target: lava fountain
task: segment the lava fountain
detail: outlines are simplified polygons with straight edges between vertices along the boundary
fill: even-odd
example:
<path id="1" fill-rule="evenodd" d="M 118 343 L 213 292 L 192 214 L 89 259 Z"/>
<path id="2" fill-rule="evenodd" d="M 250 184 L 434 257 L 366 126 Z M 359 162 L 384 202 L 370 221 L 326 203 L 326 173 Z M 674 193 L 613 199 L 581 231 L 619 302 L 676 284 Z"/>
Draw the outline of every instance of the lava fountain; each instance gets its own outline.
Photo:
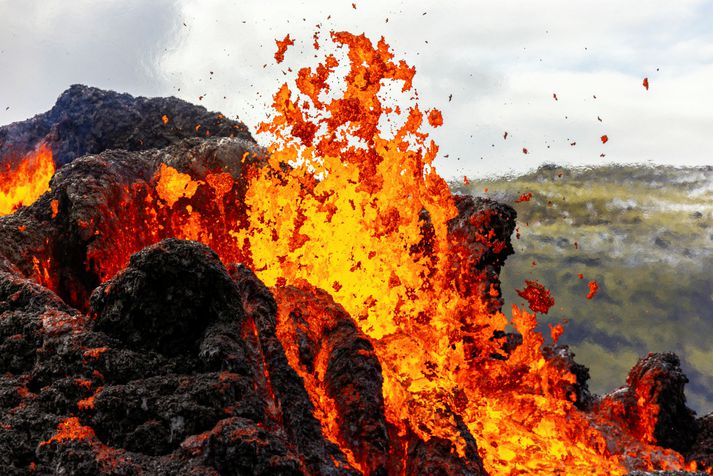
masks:
<path id="1" fill-rule="evenodd" d="M 457 427 L 462 420 L 474 436 L 489 474 L 626 474 L 624 446 L 614 447 L 607 440 L 609 428 L 577 409 L 574 394 L 568 391 L 576 377 L 545 359 L 541 350 L 545 339 L 535 331 L 536 315 L 514 306 L 512 324 L 522 336 L 522 344 L 505 356 L 502 339 L 508 320 L 501 312 L 492 312 L 472 289 L 480 286 L 479 276 L 470 276 L 456 244 L 449 240 L 448 224 L 456 215 L 453 196 L 432 165 L 439 149 L 424 130 L 425 122 L 437 127 L 443 122 L 438 110 L 422 111 L 412 84 L 416 69 L 396 60 L 383 38 L 375 45 L 364 36 L 341 32 L 330 35 L 340 50 L 346 50 L 347 72 L 342 90 L 334 91 L 329 79 L 345 61 L 329 54 L 317 67 L 299 69 L 294 86 L 283 85 L 274 97 L 274 117 L 258 129 L 272 136 L 269 163 L 251 178 L 246 197 L 250 227 L 234 233 L 239 242 L 249 243 L 250 259 L 258 276 L 269 285 L 282 286 L 302 279 L 331 293 L 372 340 L 384 372 L 384 397 L 388 421 L 399 429 L 400 436 L 412 431 L 425 440 L 438 436 L 452 441 L 463 456 L 467 445 Z M 630 434 L 626 422 L 609 422 L 627 435 L 627 453 L 636 452 L 638 469 L 673 469 L 686 467 L 679 454 L 653 446 L 650 431 L 657 414 L 652 408 L 640 434 Z M 409 107 L 389 105 L 382 92 L 392 82 L 415 99 Z M 316 401 L 323 402 L 323 428 L 332 427 L 328 398 L 314 388 L 308 388 Z M 505 246 L 488 236 L 476 236 L 476 241 L 489 249 Z M 432 230 L 425 245 L 425 228 Z"/>
<path id="2" fill-rule="evenodd" d="M 528 290 L 542 301 L 529 312 L 514 305 L 511 321 L 499 309 L 500 290 L 485 274 L 475 271 L 479 254 L 501 254 L 510 244 L 492 232 L 478 233 L 490 216 L 473 214 L 466 228 L 473 233 L 453 232 L 459 203 L 433 165 L 439 149 L 426 130 L 443 125 L 440 111 L 421 107 L 413 83 L 416 69 L 396 59 L 387 42 L 345 32 L 332 32 L 329 38 L 335 48 L 314 67 L 301 69 L 275 93 L 272 117 L 257 129 L 269 144 L 267 156 L 244 153 L 238 171 L 206 165 L 192 172 L 156 159 L 146 177 L 115 183 L 105 209 L 98 208 L 96 220 L 78 223 L 77 232 L 89 241 L 84 262 L 88 284 L 104 283 L 127 265 L 130 255 L 167 237 L 201 241 L 215 250 L 224 263 L 244 262 L 273 291 L 278 303 L 277 331 L 291 365 L 302 378 L 325 436 L 342 450 L 351 465 L 369 475 L 374 463 L 346 442 L 349 438 L 334 409 L 339 405 L 324 384 L 325 360 L 318 354 L 309 368 L 302 366 L 292 340 L 299 330 L 289 318 L 291 306 L 305 298 L 293 288 L 319 288 L 325 294 L 312 310 L 317 318 L 304 332 L 314 341 L 320 341 L 334 324 L 333 316 L 320 314 L 331 298 L 347 312 L 370 343 L 383 372 L 383 408 L 395 440 L 407 441 L 411 434 L 424 441 L 439 439 L 449 442 L 460 458 L 480 457 L 488 474 L 622 475 L 633 469 L 695 469 L 677 452 L 656 446 L 654 431 L 659 409 L 642 394 L 636 419 L 610 401 L 589 412 L 582 409 L 575 389 L 577 377 L 544 351 L 545 337 L 536 331 L 536 312 L 546 312 L 552 304 L 548 290 L 531 284 Z M 15 169 L 0 172 L 0 215 L 8 213 L 42 195 L 54 170 L 51 151 L 42 146 Z M 75 305 L 86 306 L 87 294 L 59 282 L 50 263 L 37 272 L 39 279 Z M 404 469 L 408 444 L 393 444 L 391 456 L 404 462 L 389 467 Z M 387 91 L 398 91 L 409 99 L 407 104 L 392 104 Z M 66 203 L 52 201 L 52 218 L 63 213 Z M 555 345 L 563 328 L 552 328 L 552 341 Z M 280 61 L 290 44 L 278 42 Z M 513 327 L 522 339 L 511 346 Z M 37 256 L 37 263 L 47 263 L 48 256 Z M 475 439 L 478 455 L 470 454 Z"/>

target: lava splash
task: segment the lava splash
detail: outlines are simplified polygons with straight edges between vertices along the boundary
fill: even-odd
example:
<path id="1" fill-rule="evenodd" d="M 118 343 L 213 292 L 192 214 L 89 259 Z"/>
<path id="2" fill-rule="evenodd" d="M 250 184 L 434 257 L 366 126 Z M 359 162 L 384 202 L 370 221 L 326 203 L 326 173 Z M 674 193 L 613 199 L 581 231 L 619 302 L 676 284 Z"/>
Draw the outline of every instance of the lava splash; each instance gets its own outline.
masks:
<path id="1" fill-rule="evenodd" d="M 283 85 L 274 97 L 275 117 L 259 129 L 273 137 L 269 162 L 251 181 L 246 196 L 250 227 L 237 233 L 239 240 L 249 242 L 250 257 L 258 276 L 270 285 L 283 286 L 302 279 L 329 292 L 354 317 L 361 331 L 371 338 L 384 372 L 384 397 L 387 419 L 404 435 L 412 431 L 425 440 L 438 437 L 453 442 L 458 453 L 464 457 L 468 446 L 458 426 L 463 422 L 476 439 L 486 470 L 491 474 L 626 474 L 623 449 L 612 449 L 602 426 L 578 409 L 575 394 L 566 390 L 576 383 L 576 376 L 542 356 L 543 337 L 535 332 L 535 315 L 514 307 L 511 323 L 522 336 L 522 343 L 509 353 L 503 350 L 507 318 L 484 303 L 482 292 L 473 292 L 486 280 L 470 269 L 468 261 L 479 253 L 462 253 L 462 241 L 454 242 L 448 230 L 458 212 L 447 184 L 432 167 L 439 149 L 424 130 L 426 119 L 433 127 L 443 123 L 439 111 L 421 111 L 412 83 L 415 70 L 402 61 L 397 61 L 383 39 L 375 45 L 364 36 L 342 32 L 330 34 L 339 49 L 345 49 L 348 69 L 342 90 L 334 91 L 330 79 L 342 62 L 330 54 L 317 67 L 299 69 L 294 87 Z M 685 467 L 683 459 L 673 452 L 647 446 L 652 439 L 636 434 L 628 440 L 640 457 L 636 464 L 640 469 Z M 386 106 L 383 91 L 390 82 L 414 98 L 410 107 Z M 491 234 L 475 234 L 469 238 L 480 252 L 506 247 Z M 325 410 L 323 426 L 329 428 L 334 418 Z M 655 421 L 655 411 L 642 416 Z M 620 422 L 626 434 L 627 422 Z"/>

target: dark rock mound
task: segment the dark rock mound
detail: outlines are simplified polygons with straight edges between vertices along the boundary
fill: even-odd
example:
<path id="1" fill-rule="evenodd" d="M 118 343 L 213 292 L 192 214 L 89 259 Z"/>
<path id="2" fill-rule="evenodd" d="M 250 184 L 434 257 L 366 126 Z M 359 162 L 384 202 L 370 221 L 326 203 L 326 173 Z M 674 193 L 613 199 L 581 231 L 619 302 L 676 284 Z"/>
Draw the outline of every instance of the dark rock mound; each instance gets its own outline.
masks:
<path id="1" fill-rule="evenodd" d="M 685 454 L 691 448 L 698 431 L 695 418 L 695 413 L 686 406 L 684 387 L 688 380 L 681 368 L 679 359 L 674 353 L 651 353 L 639 360 L 629 373 L 626 385 L 602 398 L 599 406 L 617 408 L 618 413 L 623 414 L 625 421 L 629 423 L 634 434 L 645 434 L 647 423 L 653 414 L 657 414 L 653 435 L 656 444 Z"/>
<path id="2" fill-rule="evenodd" d="M 196 347 L 207 336 L 212 335 L 212 328 L 223 323 L 233 323 L 236 328 L 243 319 L 243 309 L 235 285 L 215 253 L 208 247 L 200 243 L 169 239 L 149 247 L 132 256 L 128 267 L 111 280 L 97 288 L 91 296 L 91 306 L 96 319 L 94 328 L 120 340 L 132 350 L 155 350 L 167 356 L 189 353 L 194 354 L 200 350 Z M 206 354 L 210 353 L 210 349 L 202 349 Z"/>
<path id="3" fill-rule="evenodd" d="M 681 368 L 678 356 L 672 353 L 650 354 L 637 362 L 630 372 L 627 381 L 627 385 L 634 390 L 637 395 L 642 396 L 647 400 L 658 405 L 659 409 L 654 435 L 658 445 L 684 453 L 689 449 L 693 442 L 696 425 L 694 412 L 687 407 L 684 387 L 688 380 Z"/>
<path id="4" fill-rule="evenodd" d="M 175 98 L 149 98 L 137 97 L 80 85 L 73 85 L 61 95 L 51 110 L 28 120 L 0 127 L 0 164 L 20 157 L 35 149 L 38 144 L 45 142 L 52 149 L 55 162 L 58 167 L 84 155 L 95 154 L 111 149 L 134 151 L 162 148 L 190 137 L 234 137 L 254 142 L 246 126 L 240 122 L 228 119 L 220 114 Z M 164 125 L 163 115 L 168 120 Z"/>
<path id="5" fill-rule="evenodd" d="M 50 291 L 10 271 L 0 270 L 0 343 L 4 350 L 0 364 L 0 469 L 3 474 L 237 474 L 332 475 L 355 474 L 338 448 L 326 442 L 313 415 L 302 382 L 288 366 L 274 330 L 274 317 L 255 325 L 255 310 L 273 298 L 255 293 L 248 313 L 243 307 L 245 280 L 236 284 L 210 249 L 200 243 L 166 240 L 133 257 L 128 268 L 97 290 L 93 299 L 95 322 L 69 307 Z M 273 365 L 281 351 L 284 366 Z M 254 289 L 265 289 L 254 277 Z"/>

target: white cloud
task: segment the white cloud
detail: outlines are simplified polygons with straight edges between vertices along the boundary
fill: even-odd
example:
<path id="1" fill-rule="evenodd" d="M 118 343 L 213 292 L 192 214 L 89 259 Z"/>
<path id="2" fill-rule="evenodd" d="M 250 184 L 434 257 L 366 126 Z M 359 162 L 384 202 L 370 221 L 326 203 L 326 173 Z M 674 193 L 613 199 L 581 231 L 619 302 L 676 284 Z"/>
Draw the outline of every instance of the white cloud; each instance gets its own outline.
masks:
<path id="1" fill-rule="evenodd" d="M 174 38 L 180 20 L 175 2 L 168 0 L 143 1 L 139 0 L 108 1 L 72 0 L 26 0 L 20 1 L 0 0 L 0 123 L 21 120 L 49 109 L 60 93 L 73 83 L 81 83 L 138 94 L 153 95 L 164 94 L 168 89 L 157 69 L 159 62 L 170 39 Z"/>
<path id="2" fill-rule="evenodd" d="M 48 108 L 58 93 L 74 81 L 141 94 L 178 96 L 211 108 L 239 117 L 253 128 L 265 115 L 273 93 L 285 79 L 284 70 L 315 62 L 309 47 L 315 27 L 366 33 L 374 39 L 384 35 L 397 55 L 417 67 L 416 83 L 423 104 L 442 108 L 446 124 L 433 133 L 447 159 L 439 160 L 439 169 L 448 176 L 523 171 L 547 161 L 589 165 L 604 161 L 708 164 L 713 158 L 708 84 L 713 82 L 713 35 L 705 19 L 713 16 L 713 6 L 705 0 L 595 1 L 542 0 L 538 2 L 463 0 L 445 2 L 372 0 L 335 2 L 228 0 L 99 1 L 63 2 L 59 0 L 14 2 L 0 0 L 0 123 L 23 118 Z M 275 40 L 289 33 L 297 40 L 281 66 L 274 63 Z M 650 77 L 651 89 L 647 93 L 640 84 L 644 76 Z M 604 146 L 598 139 L 603 133 L 611 138 Z M 510 134 L 505 142 L 501 136 L 506 129 Z M 6 113 L 2 104 L 13 105 Z"/>
<path id="3" fill-rule="evenodd" d="M 189 23 L 181 47 L 170 52 L 163 65 L 189 100 L 207 92 L 206 103 L 215 109 L 228 109 L 253 126 L 263 118 L 271 95 L 285 78 L 281 71 L 313 60 L 307 50 L 315 24 L 323 22 L 324 28 L 367 33 L 375 39 L 384 34 L 398 55 L 417 67 L 416 83 L 423 102 L 442 108 L 447 124 L 433 133 L 447 158 L 439 161 L 439 169 L 448 175 L 477 175 L 527 170 L 545 162 L 591 165 L 608 161 L 705 164 L 713 160 L 713 145 L 706 135 L 712 123 L 705 105 L 711 75 L 713 34 L 697 26 L 707 7 L 705 2 L 689 0 L 680 2 L 576 2 L 557 0 L 539 2 L 503 1 L 407 2 L 357 1 L 355 11 L 349 1 L 327 7 L 307 2 L 264 2 L 215 0 L 207 2 L 183 2 L 183 13 Z M 289 51 L 285 65 L 273 64 L 274 40 L 288 33 L 298 40 L 297 47 Z M 641 83 L 644 76 L 650 77 L 651 91 L 645 91 Z M 209 67 L 218 71 L 212 80 L 206 80 Z M 599 141 L 604 133 L 611 138 L 606 145 Z M 510 135 L 506 142 L 501 137 L 506 129 Z"/>

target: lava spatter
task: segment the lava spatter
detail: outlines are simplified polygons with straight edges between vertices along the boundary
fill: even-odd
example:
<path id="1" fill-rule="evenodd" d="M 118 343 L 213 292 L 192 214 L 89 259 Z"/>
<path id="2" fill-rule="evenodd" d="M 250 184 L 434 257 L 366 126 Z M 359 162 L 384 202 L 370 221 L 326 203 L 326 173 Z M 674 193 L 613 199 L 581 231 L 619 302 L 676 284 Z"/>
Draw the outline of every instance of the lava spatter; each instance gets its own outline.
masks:
<path id="1" fill-rule="evenodd" d="M 501 352 L 502 341 L 492 337 L 503 333 L 508 319 L 485 305 L 480 295 L 467 290 L 485 279 L 483 275 L 461 280 L 467 287 L 453 287 L 454 277 L 470 268 L 448 269 L 448 263 L 463 263 L 448 237 L 448 226 L 457 213 L 448 186 L 432 167 L 439 148 L 420 127 L 427 121 L 440 126 L 440 113 L 425 116 L 417 103 L 400 107 L 400 127 L 382 131 L 381 116 L 397 109 L 384 104 L 382 89 L 387 82 L 404 91 L 413 91 L 414 69 L 396 59 L 383 39 L 374 44 L 364 36 L 341 32 L 330 35 L 347 60 L 344 91 L 330 91 L 328 80 L 345 60 L 329 55 L 316 68 L 299 70 L 295 85 L 284 84 L 274 96 L 274 117 L 258 129 L 272 138 L 269 164 L 251 178 L 246 196 L 250 227 L 237 233 L 239 241 L 249 243 L 251 259 L 260 278 L 270 285 L 288 285 L 303 279 L 317 287 L 330 290 L 336 301 L 355 317 L 361 331 L 371 338 L 383 369 L 386 417 L 403 434 L 413 432 L 425 440 L 438 437 L 452 441 L 458 454 L 465 454 L 465 444 L 453 414 L 456 410 L 476 439 L 489 474 L 625 474 L 623 457 L 608 448 L 608 436 L 579 411 L 563 389 L 575 381 L 574 375 L 552 365 L 542 354 L 543 337 L 535 331 L 535 316 L 515 307 L 512 323 L 524 340 L 504 360 L 490 357 Z M 483 254 L 496 245 L 490 236 L 477 237 L 474 244 Z M 643 466 L 655 468 L 661 458 L 653 450 Z M 648 442 L 634 439 L 646 456 Z M 332 420 L 334 415 L 322 414 L 321 419 Z M 331 421 L 322 421 L 325 428 L 333 426 Z"/>

